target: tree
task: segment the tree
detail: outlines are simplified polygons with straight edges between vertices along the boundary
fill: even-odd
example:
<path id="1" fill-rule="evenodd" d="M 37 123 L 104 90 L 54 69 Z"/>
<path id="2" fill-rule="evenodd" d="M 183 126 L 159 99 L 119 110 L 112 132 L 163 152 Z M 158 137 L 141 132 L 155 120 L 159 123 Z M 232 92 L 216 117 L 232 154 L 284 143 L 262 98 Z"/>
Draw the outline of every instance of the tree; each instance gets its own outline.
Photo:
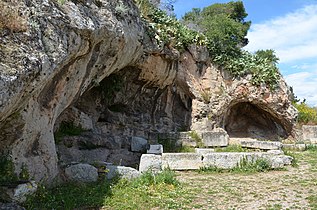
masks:
<path id="1" fill-rule="evenodd" d="M 240 53 L 240 49 L 248 43 L 246 36 L 251 24 L 251 21 L 246 22 L 245 19 L 248 15 L 246 12 L 242 1 L 232 2 L 226 3 L 219 3 L 206 7 L 201 10 L 197 8 L 192 9 L 192 11 L 186 13 L 182 19 L 184 23 L 192 28 L 193 25 L 200 29 L 199 31 L 203 32 L 209 39 L 210 43 L 209 47 L 214 56 L 225 54 L 230 57 L 235 57 Z"/>

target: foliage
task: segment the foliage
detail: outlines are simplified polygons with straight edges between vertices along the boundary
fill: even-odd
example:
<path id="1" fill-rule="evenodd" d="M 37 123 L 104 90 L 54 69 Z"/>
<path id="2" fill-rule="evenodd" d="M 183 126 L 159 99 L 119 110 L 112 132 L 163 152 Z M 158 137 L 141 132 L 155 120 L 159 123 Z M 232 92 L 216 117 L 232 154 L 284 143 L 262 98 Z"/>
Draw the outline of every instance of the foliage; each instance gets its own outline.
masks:
<path id="1" fill-rule="evenodd" d="M 271 169 L 271 165 L 267 159 L 261 158 L 255 160 L 249 160 L 245 157 L 246 158 L 242 158 L 237 166 L 230 171 L 235 172 L 265 172 Z"/>
<path id="2" fill-rule="evenodd" d="M 191 131 L 190 133 L 189 131 L 189 136 L 196 141 L 196 145 L 197 145 L 196 147 L 200 148 L 204 147 L 203 141 L 199 135 L 196 131 Z"/>
<path id="3" fill-rule="evenodd" d="M 19 13 L 17 6 L 16 7 L 17 2 L 15 1 L 7 1 L 9 2 L 4 1 L 0 1 L 0 31 L 4 29 L 6 29 L 12 32 L 12 33 L 25 32 L 27 29 L 27 22 L 24 17 L 22 17 Z"/>
<path id="4" fill-rule="evenodd" d="M 284 154 L 293 158 L 291 162 L 291 166 L 296 167 L 298 167 L 298 161 L 297 157 L 295 153 L 291 151 L 283 149 Z"/>
<path id="5" fill-rule="evenodd" d="M 148 24 L 148 32 L 151 37 L 155 39 L 158 45 L 163 46 L 167 46 L 171 48 L 176 48 L 180 50 L 184 49 L 191 44 L 203 45 L 207 44 L 207 38 L 202 34 L 198 32 L 191 30 L 187 27 L 179 22 L 175 17 L 168 16 L 166 12 L 157 8 L 150 4 L 148 0 L 135 0 L 140 9 L 141 14 L 144 19 Z"/>
<path id="6" fill-rule="evenodd" d="M 208 39 L 207 45 L 212 59 L 215 63 L 223 67 L 231 73 L 235 77 L 242 77 L 248 74 L 252 74 L 251 82 L 255 85 L 267 84 L 273 90 L 276 86 L 280 77 L 277 65 L 278 58 L 275 55 L 273 50 L 259 50 L 254 54 L 241 50 L 241 47 L 245 46 L 249 41 L 245 38 L 250 27 L 251 22 L 246 22 L 244 19 L 248 16 L 241 1 L 218 4 L 214 4 L 201 10 L 195 7 L 191 12 L 186 13 L 182 19 L 182 22 L 192 28 L 204 33 Z"/>
<path id="7" fill-rule="evenodd" d="M 144 173 L 141 177 L 134 179 L 130 181 L 125 179 L 109 181 L 107 180 L 101 180 L 95 183 L 85 184 L 71 183 L 67 183 L 50 189 L 43 186 L 38 190 L 36 194 L 28 198 L 24 205 L 28 209 L 98 209 L 102 207 L 106 209 L 141 209 L 153 207 L 158 207 L 175 206 L 175 208 L 179 207 L 179 204 L 171 198 L 177 198 L 177 193 L 181 191 L 180 184 L 175 177 L 175 173 L 169 170 L 165 170 L 158 174 L 153 174 L 149 172 Z"/>
<path id="8" fill-rule="evenodd" d="M 293 103 L 293 104 L 298 111 L 298 113 L 297 122 L 302 125 L 303 124 L 307 124 L 316 125 L 317 123 L 317 110 L 309 106 L 304 101 L 300 103 Z"/>
<path id="9" fill-rule="evenodd" d="M 82 128 L 75 125 L 71 122 L 67 122 L 63 121 L 60 125 L 58 130 L 54 133 L 55 141 L 58 142 L 64 137 L 67 136 L 77 136 L 84 132 L 85 130 Z"/>
<path id="10" fill-rule="evenodd" d="M 306 146 L 306 150 L 309 151 L 313 152 L 317 152 L 317 145 L 309 144 L 307 145 Z"/>
<path id="11" fill-rule="evenodd" d="M 12 182 L 18 181 L 18 177 L 14 172 L 14 165 L 12 161 L 8 155 L 1 155 L 0 158 L 0 185 L 3 184 L 8 184 Z"/>
<path id="12" fill-rule="evenodd" d="M 121 90 L 124 84 L 123 77 L 117 74 L 111 74 L 111 75 L 103 80 L 98 84 L 96 88 L 102 93 L 102 99 L 107 100 L 111 100 L 115 97 L 116 93 L 117 92 Z"/>

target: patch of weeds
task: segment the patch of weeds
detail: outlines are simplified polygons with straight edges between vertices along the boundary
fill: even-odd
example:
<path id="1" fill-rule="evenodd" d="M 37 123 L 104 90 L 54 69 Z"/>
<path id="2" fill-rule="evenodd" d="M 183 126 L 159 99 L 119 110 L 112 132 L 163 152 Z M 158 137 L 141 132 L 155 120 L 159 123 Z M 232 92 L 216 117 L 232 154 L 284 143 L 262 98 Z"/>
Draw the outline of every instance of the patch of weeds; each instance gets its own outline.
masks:
<path id="1" fill-rule="evenodd" d="M 306 150 L 309 151 L 313 152 L 317 152 L 317 145 L 311 144 L 307 145 L 306 146 Z"/>
<path id="2" fill-rule="evenodd" d="M 287 150 L 283 150 L 284 154 L 288 156 L 292 157 L 291 166 L 294 167 L 298 167 L 298 160 L 296 154 L 294 152 Z"/>
<path id="3" fill-rule="evenodd" d="M 18 181 L 18 176 L 15 174 L 14 169 L 14 165 L 12 161 L 9 156 L 10 155 L 1 155 L 0 158 L 0 185 L 3 184 L 7 184 Z"/>
<path id="4" fill-rule="evenodd" d="M 271 205 L 267 205 L 266 208 L 268 210 L 278 210 L 282 209 L 282 205 L 280 204 L 275 204 Z"/>
<path id="5" fill-rule="evenodd" d="M 61 140 L 63 137 L 68 136 L 77 136 L 81 134 L 85 131 L 84 129 L 80 127 L 75 125 L 71 122 L 65 122 L 63 121 L 60 125 L 59 129 L 54 134 L 55 142 L 58 144 Z"/>
<path id="6" fill-rule="evenodd" d="M 182 145 L 181 147 L 177 149 L 177 152 L 182 153 L 190 153 L 195 152 L 195 148 L 185 145 Z"/>
<path id="7" fill-rule="evenodd" d="M 248 149 L 244 148 L 243 149 L 241 145 L 229 145 L 229 146 L 221 148 L 217 148 L 216 147 L 215 152 L 245 152 L 249 151 Z"/>
<path id="8" fill-rule="evenodd" d="M 203 141 L 199 135 L 196 131 L 191 131 L 190 133 L 189 131 L 189 136 L 193 139 L 195 140 L 197 146 L 195 147 L 202 148 L 204 147 Z"/>
<path id="9" fill-rule="evenodd" d="M 119 181 L 119 183 L 112 188 L 112 196 L 106 198 L 104 204 L 106 209 L 150 209 L 154 208 L 163 209 L 182 209 L 188 201 L 183 198 L 185 193 L 182 188 L 176 177 L 174 172 L 170 170 L 165 170 L 158 174 L 153 174 L 149 172 L 144 173 L 141 177 L 130 181 L 124 179 Z"/>
<path id="10" fill-rule="evenodd" d="M 207 104 L 211 103 L 210 102 L 211 96 L 211 92 L 206 90 L 202 91 L 200 92 L 202 93 L 200 93 L 204 103 Z"/>
<path id="11" fill-rule="evenodd" d="M 269 161 L 267 159 L 261 158 L 254 160 L 249 160 L 245 157 L 240 160 L 241 161 L 237 164 L 238 165 L 229 171 L 234 172 L 239 172 L 237 173 L 244 172 L 252 172 L 250 173 L 257 172 L 265 172 L 270 170 L 271 169 L 271 165 Z"/>
<path id="12" fill-rule="evenodd" d="M 169 153 L 170 152 L 176 152 L 176 145 L 175 140 L 167 138 L 168 139 L 163 138 L 165 139 L 159 137 L 158 139 L 158 143 L 162 145 L 163 145 L 164 151 L 165 152 Z"/>
<path id="13" fill-rule="evenodd" d="M 86 208 L 95 208 L 102 207 L 105 197 L 111 196 L 111 186 L 110 182 L 106 180 L 103 180 L 96 183 L 84 184 L 72 183 L 68 183 L 52 188 L 47 188 L 41 185 L 35 195 L 30 196 L 24 204 L 24 207 L 28 209 L 65 209 Z"/>
<path id="14" fill-rule="evenodd" d="M 229 170 L 226 170 L 219 168 L 215 166 L 210 166 L 206 167 L 201 167 L 198 171 L 198 173 L 222 173 L 227 171 Z"/>
<path id="15" fill-rule="evenodd" d="M 309 204 L 312 210 L 313 209 L 317 209 L 317 195 L 312 195 L 307 198 L 309 202 Z"/>

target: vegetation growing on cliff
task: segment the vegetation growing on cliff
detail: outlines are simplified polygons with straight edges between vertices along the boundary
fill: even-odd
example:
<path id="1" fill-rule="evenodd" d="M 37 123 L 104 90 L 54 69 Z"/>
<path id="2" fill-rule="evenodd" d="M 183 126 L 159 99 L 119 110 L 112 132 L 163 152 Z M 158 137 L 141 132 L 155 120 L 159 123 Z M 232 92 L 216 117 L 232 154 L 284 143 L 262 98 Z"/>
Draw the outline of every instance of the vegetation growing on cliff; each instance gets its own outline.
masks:
<path id="1" fill-rule="evenodd" d="M 214 63 L 227 70 L 236 78 L 243 77 L 249 74 L 252 74 L 251 82 L 255 85 L 265 84 L 274 89 L 278 83 L 280 76 L 277 66 L 278 59 L 275 55 L 273 50 L 263 50 L 259 51 L 254 54 L 240 49 L 248 43 L 246 36 L 251 24 L 251 21 L 245 21 L 247 15 L 242 1 L 232 2 L 221 4 L 214 4 L 203 9 L 195 8 L 190 12 L 186 13 L 180 22 L 174 17 L 170 17 L 163 11 L 151 5 L 148 0 L 135 0 L 141 11 L 143 17 L 148 24 L 150 35 L 155 38 L 159 45 L 171 47 L 179 49 L 186 49 L 190 44 L 205 45 L 209 50 L 211 58 Z"/>

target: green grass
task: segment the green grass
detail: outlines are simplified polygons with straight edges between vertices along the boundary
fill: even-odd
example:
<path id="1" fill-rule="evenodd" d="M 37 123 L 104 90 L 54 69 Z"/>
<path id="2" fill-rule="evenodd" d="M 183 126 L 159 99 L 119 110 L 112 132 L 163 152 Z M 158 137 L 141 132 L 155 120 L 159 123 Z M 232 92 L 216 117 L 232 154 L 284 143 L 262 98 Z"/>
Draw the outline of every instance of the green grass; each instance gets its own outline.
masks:
<path id="1" fill-rule="evenodd" d="M 111 182 L 104 180 L 99 181 L 95 183 L 87 184 L 69 183 L 49 189 L 42 186 L 34 196 L 28 198 L 27 202 L 23 205 L 28 209 L 65 209 L 88 208 L 122 209 L 146 209 L 158 207 L 171 208 L 182 208 L 182 202 L 176 202 L 177 198 L 183 194 L 182 188 L 176 177 L 174 172 L 170 170 L 165 170 L 158 174 L 154 175 L 149 172 L 145 173 L 140 177 L 132 180 L 118 179 Z"/>
<path id="2" fill-rule="evenodd" d="M 310 144 L 306 146 L 306 150 L 308 151 L 317 152 L 317 145 Z"/>
<path id="3" fill-rule="evenodd" d="M 297 155 L 293 152 L 288 150 L 283 150 L 284 154 L 288 156 L 291 156 L 293 158 L 291 164 L 291 166 L 296 167 L 298 167 L 298 159 Z"/>
<path id="4" fill-rule="evenodd" d="M 237 166 L 231 169 L 223 169 L 216 167 L 213 166 L 200 168 L 198 171 L 200 173 L 221 173 L 225 172 L 238 173 L 248 173 L 265 172 L 271 170 L 271 165 L 268 160 L 262 158 L 258 158 L 260 159 L 250 161 L 245 158 L 242 158 L 242 159 Z"/>
<path id="5" fill-rule="evenodd" d="M 313 209 L 317 209 L 317 195 L 312 195 L 307 198 L 309 202 L 309 204 L 312 210 Z"/>

